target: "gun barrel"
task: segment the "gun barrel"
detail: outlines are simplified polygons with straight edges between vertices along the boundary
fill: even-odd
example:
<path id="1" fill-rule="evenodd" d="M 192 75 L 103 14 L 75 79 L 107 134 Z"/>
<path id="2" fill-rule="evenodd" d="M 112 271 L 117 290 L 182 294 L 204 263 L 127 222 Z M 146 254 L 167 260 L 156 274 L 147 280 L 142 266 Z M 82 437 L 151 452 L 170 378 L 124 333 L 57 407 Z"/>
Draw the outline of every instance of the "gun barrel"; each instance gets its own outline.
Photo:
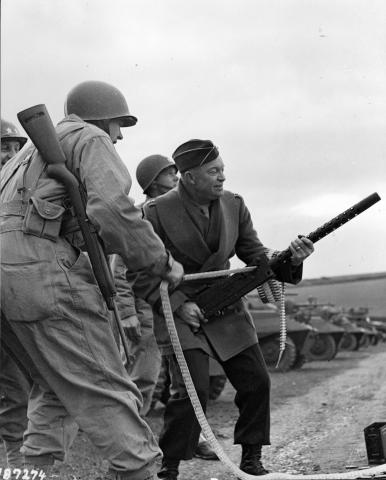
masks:
<path id="1" fill-rule="evenodd" d="M 335 230 L 365 211 L 376 203 L 382 198 L 375 192 L 362 200 L 327 222 L 306 236 L 308 238 L 314 243 L 331 233 Z M 282 252 L 270 262 L 270 266 L 274 271 L 279 265 L 279 264 L 289 259 L 292 254 L 290 247 Z"/>

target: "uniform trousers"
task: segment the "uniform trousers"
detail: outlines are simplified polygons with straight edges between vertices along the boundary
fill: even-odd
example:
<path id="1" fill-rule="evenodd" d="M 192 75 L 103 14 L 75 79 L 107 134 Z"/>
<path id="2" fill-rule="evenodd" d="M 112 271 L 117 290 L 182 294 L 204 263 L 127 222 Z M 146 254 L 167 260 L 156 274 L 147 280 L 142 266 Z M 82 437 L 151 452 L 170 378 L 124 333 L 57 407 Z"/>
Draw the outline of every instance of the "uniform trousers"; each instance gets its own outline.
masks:
<path id="1" fill-rule="evenodd" d="M 127 339 L 131 354 L 133 357 L 133 362 L 126 366 L 128 372 L 132 380 L 137 386 L 142 396 L 142 406 L 140 410 L 141 416 L 146 416 L 150 409 L 154 391 L 156 386 L 160 371 L 161 363 L 161 355 L 154 335 L 153 324 L 153 315 L 150 307 L 141 309 L 137 307 L 137 314 L 140 322 L 141 330 L 141 334 L 138 343 Z"/>
<path id="2" fill-rule="evenodd" d="M 121 474 L 120 479 L 141 480 L 155 472 L 155 462 L 161 454 L 154 436 L 149 427 L 139 416 L 142 400 L 140 393 L 126 372 L 110 326 L 109 315 L 93 276 L 88 259 L 60 237 L 55 243 L 39 237 L 25 236 L 19 230 L 1 234 L 2 246 L 2 308 L 8 323 L 34 368 L 30 375 L 34 382 L 28 406 L 28 426 L 24 436 L 22 451 L 29 463 L 52 463 L 55 459 L 62 460 L 79 426 L 87 435 L 102 457 L 108 461 L 110 469 Z M 56 439 L 51 438 L 52 428 L 58 432 Z"/>
<path id="3" fill-rule="evenodd" d="M 29 379 L 26 375 L 19 367 L 11 356 L 0 345 L 0 437 L 3 440 L 6 452 L 8 465 L 13 466 L 19 466 L 23 464 L 23 457 L 20 451 L 23 441 L 23 434 L 27 427 L 27 411 L 28 399 L 31 386 Z"/>
<path id="4" fill-rule="evenodd" d="M 255 344 L 226 361 L 220 361 L 227 377 L 236 391 L 234 402 L 240 412 L 234 428 L 234 444 L 270 444 L 270 379 L 259 345 Z M 171 395 L 167 403 L 164 418 L 164 426 L 160 435 L 159 444 L 165 457 L 176 460 L 188 460 L 192 458 L 198 443 L 201 429 L 195 416 L 191 402 L 186 390 L 178 364 L 174 355 L 169 355 L 168 359 L 171 382 Z M 202 350 L 198 349 L 184 350 L 184 355 L 194 384 L 202 406 L 205 412 L 209 393 L 209 356 Z"/>

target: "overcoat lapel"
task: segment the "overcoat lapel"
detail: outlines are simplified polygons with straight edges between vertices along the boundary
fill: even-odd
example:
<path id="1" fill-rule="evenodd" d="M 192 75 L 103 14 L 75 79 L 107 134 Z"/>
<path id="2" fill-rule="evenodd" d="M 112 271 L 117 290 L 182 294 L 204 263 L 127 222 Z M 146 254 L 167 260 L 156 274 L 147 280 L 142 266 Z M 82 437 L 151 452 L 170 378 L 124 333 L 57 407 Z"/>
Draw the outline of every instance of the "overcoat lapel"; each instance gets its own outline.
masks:
<path id="1" fill-rule="evenodd" d="M 211 253 L 203 237 L 186 210 L 185 207 L 177 190 L 173 190 L 167 194 L 157 198 L 157 205 L 158 217 L 163 228 L 173 245 L 184 255 L 188 257 L 198 264 L 203 264 Z"/>
<path id="2" fill-rule="evenodd" d="M 215 209 L 218 210 L 211 213 L 214 215 L 219 215 L 220 221 L 219 243 L 218 250 L 210 255 L 200 269 L 203 272 L 219 268 L 219 265 L 222 265 L 226 263 L 235 244 L 238 234 L 238 205 L 235 201 L 233 195 L 229 195 L 226 191 L 216 204 Z"/>
<path id="3" fill-rule="evenodd" d="M 198 271 L 206 271 L 216 269 L 227 262 L 230 253 L 234 247 L 238 234 L 238 202 L 235 201 L 233 193 L 226 192 L 213 207 L 212 215 L 217 215 L 219 221 L 214 223 L 220 224 L 219 241 L 218 249 L 215 253 L 211 252 L 203 237 L 186 210 L 184 203 L 178 190 L 173 190 L 167 194 L 157 198 L 157 205 L 158 217 L 163 228 L 173 245 L 184 255 L 202 266 Z"/>

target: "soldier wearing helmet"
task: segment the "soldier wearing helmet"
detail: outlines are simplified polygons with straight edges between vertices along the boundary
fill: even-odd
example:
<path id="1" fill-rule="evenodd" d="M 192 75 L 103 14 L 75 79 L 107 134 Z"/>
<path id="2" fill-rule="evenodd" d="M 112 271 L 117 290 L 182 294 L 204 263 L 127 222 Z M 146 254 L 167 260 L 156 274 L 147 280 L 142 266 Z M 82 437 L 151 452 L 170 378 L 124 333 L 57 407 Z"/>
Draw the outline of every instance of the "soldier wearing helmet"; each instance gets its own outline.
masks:
<path id="1" fill-rule="evenodd" d="M 5 163 L 13 157 L 14 157 L 27 141 L 26 137 L 21 136 L 16 126 L 12 123 L 4 119 L 1 119 L 1 163 L 0 170 Z"/>
<path id="2" fill-rule="evenodd" d="M 23 463 L 23 458 L 20 452 L 20 449 L 23 443 L 23 434 L 27 427 L 27 410 L 28 398 L 31 386 L 29 375 L 20 369 L 15 358 L 15 352 L 6 351 L 6 346 L 1 344 L 0 347 L 0 418 L 0 438 L 3 442 L 6 454 L 7 464 L 11 467 L 20 467 Z M 7 120 L 1 119 L 1 161 L 0 168 L 14 156 L 15 156 L 27 141 L 26 137 L 21 136 L 16 126 Z"/>
<path id="3" fill-rule="evenodd" d="M 110 325 L 110 315 L 94 277 L 88 258 L 82 251 L 83 239 L 63 185 L 48 176 L 44 163 L 38 151 L 32 147 L 9 161 L 1 172 L 3 187 L 1 194 L 0 228 L 2 255 L 2 309 L 5 315 L 4 322 L 17 336 L 33 373 L 34 382 L 30 398 L 33 402 L 22 449 L 27 465 L 42 468 L 64 459 L 66 446 L 71 445 L 78 424 L 110 466 L 104 480 L 143 480 L 152 478 L 160 452 L 153 433 L 140 416 L 141 395 L 124 368 Z M 117 88 L 104 82 L 88 81 L 76 86 L 68 95 L 65 104 L 66 117 L 57 125 L 56 132 L 67 161 L 67 168 L 77 176 L 84 194 L 88 218 L 101 239 L 107 255 L 118 253 L 131 271 L 146 271 L 152 278 L 168 280 L 172 288 L 182 280 L 183 269 L 168 253 L 163 244 L 128 196 L 132 178 L 112 145 L 122 138 L 121 128 L 134 125 L 137 120 L 130 114 L 125 98 Z M 48 433 L 54 428 L 59 432 L 55 440 Z"/>
<path id="4" fill-rule="evenodd" d="M 161 358 L 154 334 L 152 309 L 147 302 L 140 298 L 135 296 L 133 292 L 133 285 L 140 280 L 137 274 L 131 275 L 123 261 L 118 255 L 114 255 L 112 262 L 117 290 L 117 304 L 121 313 L 123 326 L 129 342 L 134 361 L 126 368 L 142 394 L 143 400 L 141 415 L 145 416 L 149 412 L 153 394 L 158 378 L 161 362 Z M 138 165 L 136 171 L 136 178 L 144 193 L 147 201 L 165 193 L 176 186 L 178 181 L 177 169 L 173 161 L 162 155 L 155 154 L 144 158 Z"/>
<path id="5" fill-rule="evenodd" d="M 67 96 L 64 107 L 65 115 L 76 115 L 87 122 L 95 125 L 105 131 L 110 137 L 114 144 L 123 138 L 120 128 L 134 126 L 137 122 L 137 118 L 130 114 L 126 100 L 123 95 L 116 87 L 101 81 L 87 81 L 76 86 L 71 90 Z"/>
<path id="6" fill-rule="evenodd" d="M 178 181 L 177 172 L 177 168 L 173 161 L 162 155 L 155 154 L 144 158 L 138 165 L 136 171 L 136 177 L 138 182 L 147 198 L 148 199 L 157 197 L 165 193 L 176 186 Z"/>
<path id="7" fill-rule="evenodd" d="M 169 366 L 168 357 L 170 353 L 170 344 L 166 348 L 161 342 L 159 350 L 154 333 L 154 324 L 152 310 L 149 304 L 139 296 L 135 296 L 134 291 L 141 286 L 142 279 L 136 275 L 131 279 L 122 261 L 118 256 L 114 256 L 113 266 L 117 291 L 117 302 L 121 312 L 125 331 L 131 346 L 131 351 L 134 357 L 133 363 L 128 366 L 128 371 L 138 386 L 144 399 L 142 414 L 146 415 L 151 408 L 155 410 L 160 406 L 162 393 L 165 387 L 164 382 L 164 371 L 168 377 Z M 177 168 L 174 162 L 167 157 L 159 154 L 153 154 L 140 161 L 136 170 L 136 179 L 147 199 L 141 206 L 147 202 L 164 194 L 176 187 L 178 182 Z M 217 456 L 203 435 L 201 435 L 194 456 L 207 460 L 218 460 Z M 179 377 L 177 383 L 172 385 L 171 389 L 177 390 L 178 383 L 182 381 Z M 161 361 L 160 355 L 160 348 L 163 353 Z"/>

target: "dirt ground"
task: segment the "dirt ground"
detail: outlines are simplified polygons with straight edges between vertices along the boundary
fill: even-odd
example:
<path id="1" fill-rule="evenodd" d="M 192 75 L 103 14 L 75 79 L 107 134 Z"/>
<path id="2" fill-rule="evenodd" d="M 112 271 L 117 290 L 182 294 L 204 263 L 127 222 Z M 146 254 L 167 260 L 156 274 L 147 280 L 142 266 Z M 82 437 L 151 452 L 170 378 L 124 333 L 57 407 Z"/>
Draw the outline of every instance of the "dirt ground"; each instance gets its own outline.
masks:
<path id="1" fill-rule="evenodd" d="M 301 369 L 285 373 L 272 372 L 272 445 L 263 448 L 264 465 L 271 471 L 306 474 L 344 472 L 347 467 L 364 467 L 368 465 L 363 429 L 374 422 L 386 421 L 386 344 L 382 343 L 357 352 L 340 352 L 336 358 L 329 362 L 313 362 L 305 364 Z M 51 478 L 67 480 L 94 480 L 98 477 L 102 477 L 107 465 L 100 460 L 84 434 L 79 434 L 66 462 L 56 466 Z M 233 427 L 237 414 L 233 401 L 234 391 L 228 383 L 219 399 L 210 403 L 208 410 L 208 419 L 218 439 L 231 459 L 238 465 L 241 447 L 232 445 Z M 234 478 L 219 461 L 194 460 L 183 462 L 180 471 L 180 480 L 230 480 Z M 147 420 L 157 434 L 162 426 L 162 417 L 150 416 Z M 0 449 L 0 466 L 4 461 L 4 452 Z"/>

